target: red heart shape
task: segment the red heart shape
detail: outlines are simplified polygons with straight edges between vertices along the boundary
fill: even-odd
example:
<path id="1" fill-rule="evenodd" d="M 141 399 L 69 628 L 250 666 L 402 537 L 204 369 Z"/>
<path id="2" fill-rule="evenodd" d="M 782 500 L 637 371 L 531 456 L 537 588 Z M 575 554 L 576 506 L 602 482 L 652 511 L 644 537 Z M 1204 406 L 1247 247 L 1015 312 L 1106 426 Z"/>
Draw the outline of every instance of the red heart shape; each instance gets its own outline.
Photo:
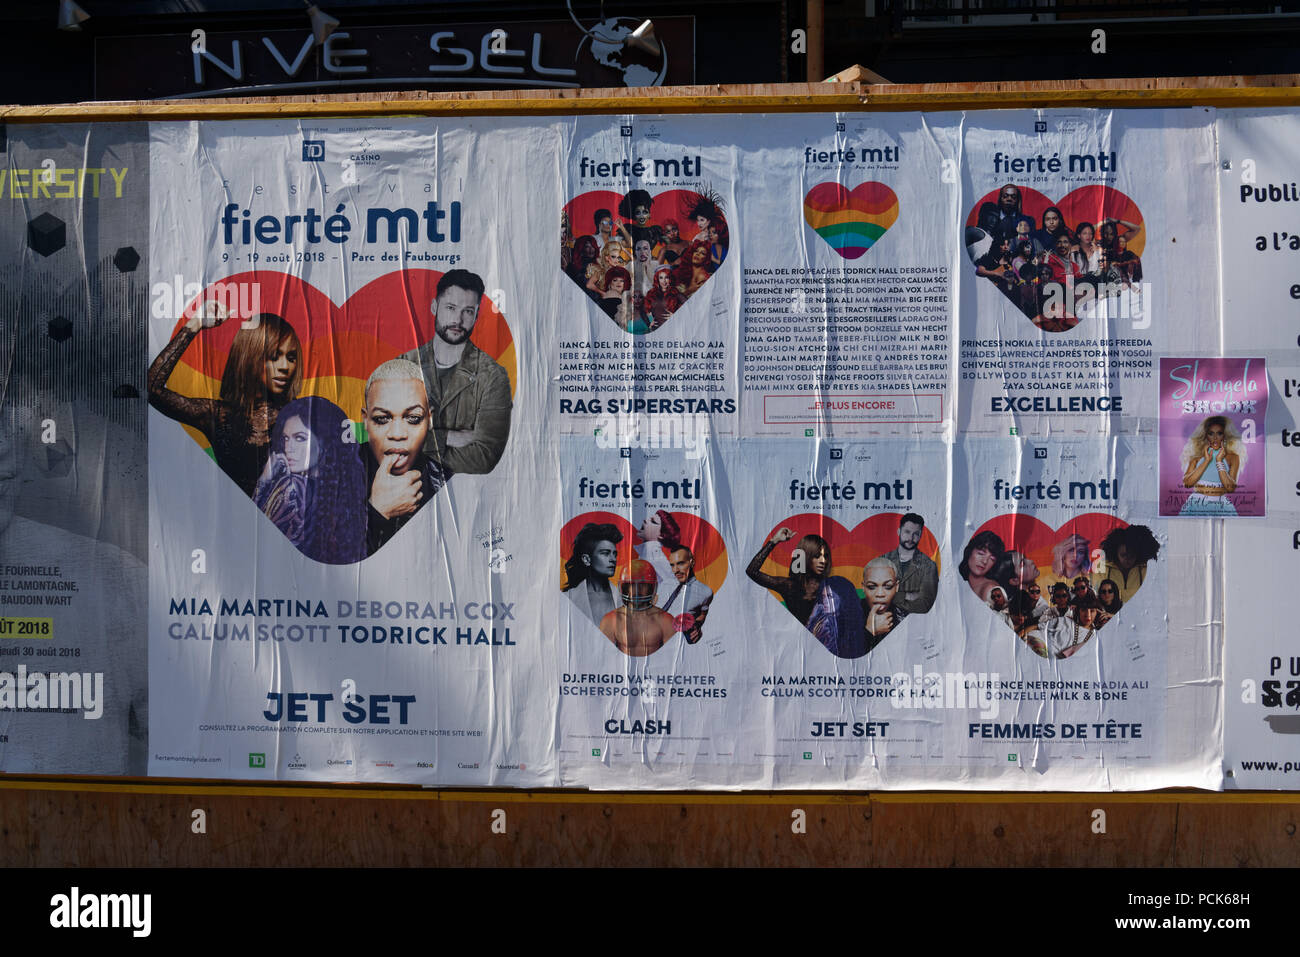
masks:
<path id="1" fill-rule="evenodd" d="M 683 512 L 669 512 L 679 526 L 682 543 L 690 547 L 695 557 L 697 578 L 716 593 L 726 579 L 728 565 L 725 544 L 720 534 L 709 522 L 694 514 Z M 644 543 L 637 530 L 625 516 L 610 511 L 592 511 L 575 516 L 562 526 L 560 542 L 560 574 L 561 588 L 567 583 L 564 564 L 572 553 L 575 539 L 582 527 L 589 523 L 614 525 L 624 536 L 618 544 L 618 559 L 615 580 L 627 564 L 639 557 L 634 548 Z"/>
<path id="2" fill-rule="evenodd" d="M 632 205 L 639 198 L 634 194 L 651 195 L 642 189 L 623 194 L 607 190 L 594 190 L 576 196 L 562 209 L 560 270 L 621 328 L 635 334 L 655 331 L 704 286 L 725 257 L 729 243 L 728 221 L 716 201 L 692 190 L 672 189 L 651 196 L 650 217 L 643 226 L 634 217 Z M 616 267 L 625 270 L 629 284 L 622 298 L 607 296 L 609 272 Z M 634 243 L 643 236 L 650 239 L 652 248 L 649 263 L 637 264 Z M 609 238 L 620 243 L 616 247 L 601 239 L 598 217 L 604 220 L 606 212 L 610 221 Z M 703 211 L 717 231 L 717 243 L 710 242 L 707 226 L 701 227 L 696 214 Z M 688 261 L 698 245 L 703 247 L 703 262 L 693 265 Z M 668 242 L 669 223 L 676 225 L 678 241 Z M 658 274 L 661 269 L 668 270 L 667 289 L 661 284 Z"/>
<path id="3" fill-rule="evenodd" d="M 219 302 L 228 318 L 217 327 L 204 329 L 183 354 L 167 384 L 174 391 L 188 397 L 217 399 L 230 347 L 243 321 L 258 313 L 273 313 L 284 319 L 295 330 L 301 346 L 302 375 L 299 398 L 315 396 L 329 400 L 355 423 L 360 417 L 366 380 L 379 364 L 417 348 L 434 336 L 434 314 L 431 308 L 442 272 L 420 269 L 394 271 L 369 282 L 340 306 L 300 277 L 273 271 L 254 271 L 231 275 L 208 286 L 184 311 L 172 334 L 212 302 Z M 470 340 L 505 369 L 514 395 L 517 373 L 513 340 L 506 320 L 491 300 L 484 296 Z M 206 436 L 187 426 L 182 426 L 204 450 L 210 446 Z"/>
<path id="4" fill-rule="evenodd" d="M 817 513 L 804 513 L 792 516 L 773 527 L 763 539 L 764 543 L 769 542 L 780 528 L 788 528 L 793 534 L 787 541 L 777 545 L 766 558 L 760 571 L 776 578 L 789 578 L 795 550 L 804 536 L 817 535 L 830 545 L 831 563 L 825 574 L 827 580 L 838 577 L 846 580 L 860 599 L 862 595 L 863 570 L 872 560 L 896 549 L 899 543 L 898 537 L 899 525 L 904 513 L 880 512 L 865 518 L 851 531 L 832 517 Z M 922 532 L 918 550 L 934 561 L 936 566 L 942 569 L 938 543 L 927 526 Z M 784 599 L 776 590 L 768 589 L 770 593 L 785 605 Z M 817 634 L 805 621 L 801 622 L 816 638 Z M 843 657 L 856 657 L 856 654 L 847 654 Z"/>
<path id="5" fill-rule="evenodd" d="M 725 545 L 720 534 L 710 523 L 696 515 L 684 512 L 668 512 L 679 531 L 681 544 L 690 548 L 695 560 L 695 578 L 716 593 L 726 579 L 728 563 Z M 566 564 L 574 554 L 575 541 L 582 528 L 589 523 L 613 525 L 623 538 L 617 544 L 617 565 L 611 581 L 617 583 L 621 575 L 631 562 L 649 554 L 642 546 L 654 548 L 656 543 L 647 543 L 624 516 L 609 511 L 592 511 L 575 516 L 562 527 L 560 539 L 561 587 L 568 586 Z M 674 578 L 666 580 L 661 572 L 657 592 L 660 603 L 667 603 L 678 586 Z M 688 612 L 674 616 L 674 634 L 688 632 L 695 624 L 695 616 Z M 658 546 L 665 562 L 655 562 L 662 567 L 669 559 L 668 548 Z"/>
<path id="6" fill-rule="evenodd" d="M 434 336 L 434 316 L 431 307 L 442 272 L 420 269 L 389 272 L 362 287 L 340 306 L 305 280 L 289 274 L 270 271 L 244 272 L 214 282 L 186 308 L 172 335 L 210 300 L 232 305 L 229 318 L 219 327 L 205 330 L 186 351 L 172 376 L 172 388 L 186 395 L 216 398 L 231 343 L 243 320 L 258 312 L 274 313 L 287 321 L 298 335 L 303 351 L 301 396 L 318 395 L 328 399 L 353 416 L 360 415 L 365 381 L 378 364 L 417 348 Z M 517 378 L 514 344 L 506 319 L 489 298 L 483 297 L 471 341 L 506 369 L 514 396 Z"/>
<path id="7" fill-rule="evenodd" d="M 1074 517 L 1055 529 L 1034 516 L 1017 513 L 994 517 L 979 527 L 964 548 L 962 562 L 968 566 L 963 576 L 973 591 L 988 604 L 993 590 L 1000 588 L 1009 602 L 1015 602 L 1015 593 L 1031 579 L 1038 582 L 1042 599 L 1051 602 L 1051 584 L 1062 581 L 1073 590 L 1075 580 L 1081 576 L 1088 578 L 1093 597 L 1102 582 L 1108 579 L 1115 582 L 1124 603 L 1132 600 L 1145 577 L 1145 562 L 1139 572 L 1135 566 L 1127 576 L 1107 560 L 1100 543 L 1115 529 L 1129 529 L 1130 525 L 1112 514 L 1088 513 Z M 1002 544 L 1000 555 L 995 542 L 986 547 L 994 559 L 994 566 L 980 574 L 980 558 L 971 566 L 971 545 L 985 533 L 993 533 Z M 1020 575 L 1021 581 L 1014 580 L 1016 561 L 1010 558 L 999 564 L 998 559 L 1013 551 L 1018 552 L 1036 567 L 1038 574 Z M 1022 638 L 1041 655 L 1045 652 L 1030 635 L 1022 634 Z M 1098 629 L 1112 619 L 1098 614 Z M 1144 526 L 1133 526 L 1135 536 L 1141 530 L 1150 531 Z M 1072 654 L 1085 642 L 1080 642 L 1068 651 Z M 1020 565 L 1022 573 L 1028 566 Z"/>
<path id="8" fill-rule="evenodd" d="M 1036 254 L 1030 263 L 1035 270 L 1028 279 L 1018 273 L 1014 239 L 1007 257 L 987 250 L 997 245 L 997 237 L 981 226 L 981 211 L 997 206 L 1002 187 L 978 199 L 970 210 L 965 224 L 967 253 L 986 281 L 992 282 L 1037 326 L 1047 332 L 1065 332 L 1080 322 L 1075 308 L 1094 298 L 1112 298 L 1143 279 L 1140 258 L 1147 238 L 1141 211 L 1133 200 L 1113 187 L 1094 184 L 1074 189 L 1056 203 L 1039 191 L 1013 183 L 1016 187 L 1021 193 L 1020 212 L 1033 218 L 1039 246 L 1046 246 L 1042 216 L 1050 206 L 1058 209 L 1071 236 L 1081 223 L 1092 224 L 1098 251 L 1091 256 L 1080 254 L 1078 260 L 1058 256 L 1052 248 Z M 1127 252 L 1120 252 L 1117 241 L 1109 250 L 1103 249 L 1098 224 L 1107 219 L 1117 220 L 1116 234 L 1125 236 Z"/>

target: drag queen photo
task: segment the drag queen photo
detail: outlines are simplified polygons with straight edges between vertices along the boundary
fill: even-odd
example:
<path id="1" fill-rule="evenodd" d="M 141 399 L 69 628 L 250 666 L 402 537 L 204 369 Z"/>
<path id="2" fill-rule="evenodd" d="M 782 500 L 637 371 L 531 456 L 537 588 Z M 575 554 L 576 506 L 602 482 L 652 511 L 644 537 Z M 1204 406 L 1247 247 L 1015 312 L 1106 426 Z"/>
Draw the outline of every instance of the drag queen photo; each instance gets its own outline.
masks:
<path id="1" fill-rule="evenodd" d="M 367 557 L 366 471 L 355 442 L 344 442 L 345 429 L 352 429 L 343 410 L 321 397 L 304 397 L 289 403 L 281 410 L 272 433 L 272 454 L 255 489 L 254 502 L 301 552 L 316 561 L 329 564 L 349 564 Z"/>
<path id="2" fill-rule="evenodd" d="M 1195 489 L 1181 509 L 1180 516 L 1235 516 L 1238 512 L 1227 495 L 1237 488 L 1241 470 L 1245 463 L 1246 451 L 1239 435 L 1228 418 L 1224 416 L 1212 416 L 1205 419 L 1188 440 L 1179 460 L 1184 469 L 1183 486 Z"/>

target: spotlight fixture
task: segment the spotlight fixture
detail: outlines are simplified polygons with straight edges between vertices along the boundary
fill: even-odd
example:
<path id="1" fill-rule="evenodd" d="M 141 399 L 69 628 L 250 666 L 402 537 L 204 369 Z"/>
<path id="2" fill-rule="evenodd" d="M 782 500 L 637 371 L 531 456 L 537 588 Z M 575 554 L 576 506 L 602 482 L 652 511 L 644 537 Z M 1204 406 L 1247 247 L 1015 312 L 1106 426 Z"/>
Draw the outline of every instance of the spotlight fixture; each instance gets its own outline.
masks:
<path id="1" fill-rule="evenodd" d="M 647 19 L 640 24 L 627 38 L 625 42 L 627 46 L 639 49 L 653 56 L 659 56 L 663 50 L 655 35 L 653 22 Z"/>
<path id="2" fill-rule="evenodd" d="M 324 44 L 328 38 L 340 25 L 340 21 L 324 12 L 316 4 L 312 4 L 306 9 L 310 20 L 315 45 L 319 46 Z"/>
<path id="3" fill-rule="evenodd" d="M 90 19 L 90 15 L 73 0 L 60 0 L 58 14 L 58 29 L 68 31 L 80 31 L 82 23 Z"/>

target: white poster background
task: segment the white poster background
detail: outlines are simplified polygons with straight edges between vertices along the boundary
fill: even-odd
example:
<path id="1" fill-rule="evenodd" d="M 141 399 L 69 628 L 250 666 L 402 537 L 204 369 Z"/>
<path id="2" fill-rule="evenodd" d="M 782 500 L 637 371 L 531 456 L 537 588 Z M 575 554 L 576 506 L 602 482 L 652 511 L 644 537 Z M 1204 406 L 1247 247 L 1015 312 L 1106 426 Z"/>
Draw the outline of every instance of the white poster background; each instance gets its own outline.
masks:
<path id="1" fill-rule="evenodd" d="M 1270 509 L 1266 518 L 1223 523 L 1225 703 L 1225 786 L 1235 788 L 1300 788 L 1300 664 L 1291 619 L 1283 610 L 1294 587 L 1300 543 L 1300 435 L 1300 351 L 1294 319 L 1298 294 L 1294 266 L 1297 248 L 1295 156 L 1300 148 L 1300 114 L 1293 110 L 1222 110 L 1218 115 L 1223 323 L 1223 355 L 1264 355 L 1268 364 L 1271 397 L 1264 440 L 1269 447 L 1265 470 Z"/>

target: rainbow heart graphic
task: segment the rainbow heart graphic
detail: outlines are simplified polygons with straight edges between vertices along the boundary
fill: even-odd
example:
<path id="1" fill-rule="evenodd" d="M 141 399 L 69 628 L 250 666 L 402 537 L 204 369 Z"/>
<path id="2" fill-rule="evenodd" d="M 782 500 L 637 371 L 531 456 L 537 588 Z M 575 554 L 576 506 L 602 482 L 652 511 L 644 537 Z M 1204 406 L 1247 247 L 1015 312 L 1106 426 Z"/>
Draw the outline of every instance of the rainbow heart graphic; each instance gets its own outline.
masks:
<path id="1" fill-rule="evenodd" d="M 823 240 L 845 259 L 853 260 L 861 257 L 885 234 L 898 218 L 899 212 L 898 198 L 890 186 L 877 182 L 862 183 L 850 191 L 839 183 L 829 182 L 814 185 L 804 197 L 804 218 Z"/>

